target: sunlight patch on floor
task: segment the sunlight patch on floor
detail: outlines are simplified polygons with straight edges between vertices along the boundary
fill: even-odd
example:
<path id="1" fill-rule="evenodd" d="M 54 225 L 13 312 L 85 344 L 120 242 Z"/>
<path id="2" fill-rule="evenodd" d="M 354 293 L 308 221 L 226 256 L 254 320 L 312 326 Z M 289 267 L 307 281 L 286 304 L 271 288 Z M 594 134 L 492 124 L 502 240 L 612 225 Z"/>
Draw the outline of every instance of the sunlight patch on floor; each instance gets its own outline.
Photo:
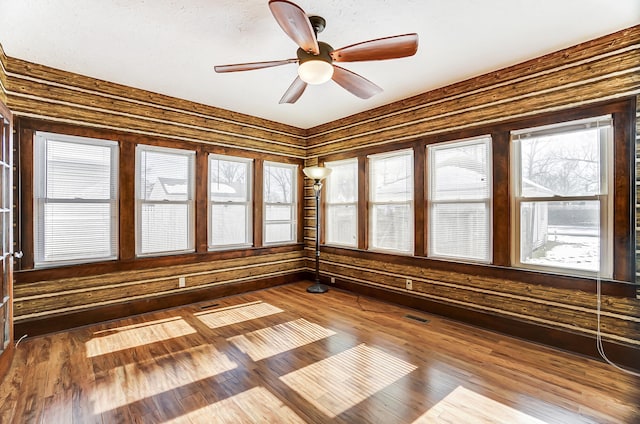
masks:
<path id="1" fill-rule="evenodd" d="M 257 301 L 240 305 L 232 306 L 194 314 L 199 319 L 210 328 L 214 329 L 247 321 L 275 314 L 285 311 L 272 305 L 261 301 Z"/>
<path id="2" fill-rule="evenodd" d="M 97 414 L 124 406 L 151 397 L 236 369 L 239 366 L 224 353 L 219 351 L 211 345 L 203 345 L 186 350 L 155 357 L 145 361 L 135 362 L 105 370 L 103 375 L 97 376 L 95 386 L 89 394 L 90 399 L 94 406 L 94 412 Z"/>
<path id="3" fill-rule="evenodd" d="M 522 412 L 487 397 L 461 386 L 459 386 L 453 391 L 431 408 L 423 415 L 413 422 L 413 424 L 450 423 L 456 422 L 463 423 L 477 423 L 514 424 L 546 424 L 546 422 L 530 416 Z"/>
<path id="4" fill-rule="evenodd" d="M 417 368 L 416 366 L 393 356 L 379 349 L 362 344 L 350 349 L 280 377 L 282 381 L 329 417 L 333 418 L 366 399 L 377 392 L 389 386 Z"/>
<path id="5" fill-rule="evenodd" d="M 304 424 L 305 422 L 279 399 L 264 387 L 255 387 L 253 388 L 176 418 L 166 422 L 173 424 L 214 423 L 226 424 L 249 423 L 271 423 Z"/>
<path id="6" fill-rule="evenodd" d="M 196 333 L 195 329 L 179 316 L 171 318 L 114 328 L 93 333 L 93 338 L 86 342 L 87 357 L 94 357 L 162 341 L 174 338 Z"/>
<path id="7" fill-rule="evenodd" d="M 257 361 L 294 349 L 337 334 L 335 332 L 301 318 L 294 321 L 291 321 L 226 339 L 244 353 L 250 356 L 253 361 Z"/>

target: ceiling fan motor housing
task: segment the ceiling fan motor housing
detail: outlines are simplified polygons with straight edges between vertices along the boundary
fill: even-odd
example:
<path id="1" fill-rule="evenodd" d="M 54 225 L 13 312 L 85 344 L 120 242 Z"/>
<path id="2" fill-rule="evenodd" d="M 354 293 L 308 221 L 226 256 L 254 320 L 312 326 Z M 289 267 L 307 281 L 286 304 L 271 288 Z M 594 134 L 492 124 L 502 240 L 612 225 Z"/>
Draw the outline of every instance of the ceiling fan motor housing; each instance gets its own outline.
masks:
<path id="1" fill-rule="evenodd" d="M 319 52 L 318 56 L 305 51 L 301 48 L 298 48 L 297 52 L 297 56 L 300 64 L 310 60 L 320 60 L 332 63 L 333 60 L 330 54 L 334 49 L 328 44 L 323 42 L 318 42 Z"/>

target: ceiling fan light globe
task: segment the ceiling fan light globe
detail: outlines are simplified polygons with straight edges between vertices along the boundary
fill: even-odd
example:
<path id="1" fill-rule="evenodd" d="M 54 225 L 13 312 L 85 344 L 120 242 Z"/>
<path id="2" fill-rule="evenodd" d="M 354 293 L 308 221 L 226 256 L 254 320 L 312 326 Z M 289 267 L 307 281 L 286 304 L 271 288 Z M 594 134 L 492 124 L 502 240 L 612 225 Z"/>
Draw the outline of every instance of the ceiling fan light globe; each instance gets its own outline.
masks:
<path id="1" fill-rule="evenodd" d="M 298 68 L 298 76 L 306 83 L 315 85 L 324 83 L 328 81 L 332 78 L 334 70 L 333 65 L 323 60 L 309 60 L 300 64 Z"/>

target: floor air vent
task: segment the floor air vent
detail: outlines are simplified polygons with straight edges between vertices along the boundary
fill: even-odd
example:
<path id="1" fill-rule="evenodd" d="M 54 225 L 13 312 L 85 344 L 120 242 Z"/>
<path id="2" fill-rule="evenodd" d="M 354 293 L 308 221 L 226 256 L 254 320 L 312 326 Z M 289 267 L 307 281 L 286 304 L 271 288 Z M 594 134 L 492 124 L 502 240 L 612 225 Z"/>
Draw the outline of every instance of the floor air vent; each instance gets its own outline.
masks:
<path id="1" fill-rule="evenodd" d="M 405 318 L 411 319 L 422 323 L 428 323 L 429 321 L 429 320 L 424 318 L 409 314 L 405 315 Z"/>
<path id="2" fill-rule="evenodd" d="M 200 308 L 202 310 L 204 310 L 219 306 L 219 303 L 211 303 L 213 304 L 201 305 Z"/>

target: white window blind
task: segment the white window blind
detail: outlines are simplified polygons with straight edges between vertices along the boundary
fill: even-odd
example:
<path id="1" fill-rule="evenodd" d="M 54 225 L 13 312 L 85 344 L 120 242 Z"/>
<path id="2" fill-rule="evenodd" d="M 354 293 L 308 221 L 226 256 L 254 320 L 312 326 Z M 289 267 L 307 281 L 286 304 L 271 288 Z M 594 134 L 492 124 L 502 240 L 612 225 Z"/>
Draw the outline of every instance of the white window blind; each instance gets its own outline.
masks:
<path id="1" fill-rule="evenodd" d="M 244 158 L 209 154 L 209 165 L 209 245 L 209 249 L 218 249 L 247 246 L 251 246 L 252 240 L 251 226 L 252 218 L 251 173 L 253 160 Z"/>
<path id="2" fill-rule="evenodd" d="M 296 194 L 298 166 L 294 165 L 265 161 L 264 166 L 264 244 L 271 244 L 295 242 L 297 238 L 297 203 Z"/>
<path id="3" fill-rule="evenodd" d="M 35 137 L 34 154 L 34 264 L 39 267 L 116 259 L 118 247 L 118 198 L 117 194 L 118 168 L 118 143 L 112 141 L 37 132 Z"/>
<path id="4" fill-rule="evenodd" d="M 136 149 L 136 253 L 140 256 L 189 252 L 194 250 L 194 172 L 195 152 L 182 150 L 143 145 L 138 145 Z"/>
<path id="5" fill-rule="evenodd" d="M 345 160 L 325 163 L 324 166 L 332 170 L 326 181 L 326 233 L 325 239 L 327 244 L 357 247 L 357 213 L 358 191 L 358 162 L 356 158 Z"/>
<path id="6" fill-rule="evenodd" d="M 428 228 L 429 233 L 428 256 L 452 259 L 459 259 L 484 262 L 491 262 L 491 177 L 490 154 L 491 138 L 487 136 L 478 138 L 428 146 L 429 180 L 428 201 L 429 199 Z"/>
<path id="7" fill-rule="evenodd" d="M 414 249 L 414 223 L 413 150 L 403 150 L 389 153 L 368 156 L 370 192 L 369 201 L 369 249 L 390 251 L 399 253 L 412 254 Z"/>
<path id="8" fill-rule="evenodd" d="M 609 194 L 611 190 L 611 154 L 613 146 L 613 124 L 611 116 L 602 116 L 542 127 L 532 128 L 512 132 L 513 153 L 514 205 L 514 262 L 521 267 L 565 272 L 572 274 L 599 274 L 611 278 L 612 226 L 611 220 L 612 200 Z"/>

